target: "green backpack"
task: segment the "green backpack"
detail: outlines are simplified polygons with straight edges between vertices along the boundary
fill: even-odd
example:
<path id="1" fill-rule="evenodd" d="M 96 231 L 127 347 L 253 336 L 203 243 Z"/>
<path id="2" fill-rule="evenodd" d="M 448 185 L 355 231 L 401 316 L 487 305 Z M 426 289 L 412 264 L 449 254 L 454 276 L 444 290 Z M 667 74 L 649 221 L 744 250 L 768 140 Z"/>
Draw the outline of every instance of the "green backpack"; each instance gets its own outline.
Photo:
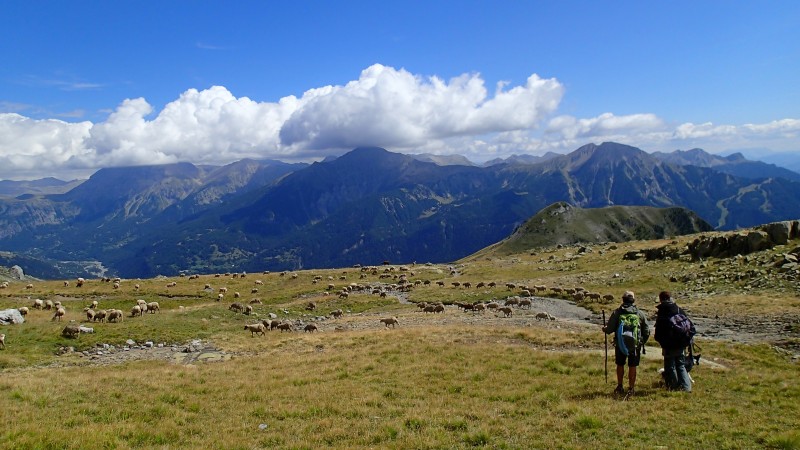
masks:
<path id="1" fill-rule="evenodd" d="M 636 313 L 623 312 L 619 316 L 619 326 L 617 330 L 617 344 L 621 352 L 626 356 L 630 353 L 635 354 L 638 350 L 641 338 L 640 323 L 640 316 Z"/>

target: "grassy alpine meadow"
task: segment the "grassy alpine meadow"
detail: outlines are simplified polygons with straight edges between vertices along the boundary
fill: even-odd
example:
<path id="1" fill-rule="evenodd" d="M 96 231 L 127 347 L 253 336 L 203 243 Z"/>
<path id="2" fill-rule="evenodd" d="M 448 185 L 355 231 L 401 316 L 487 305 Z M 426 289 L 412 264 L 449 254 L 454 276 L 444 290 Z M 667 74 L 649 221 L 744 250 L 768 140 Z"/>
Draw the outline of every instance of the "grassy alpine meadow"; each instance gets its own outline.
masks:
<path id="1" fill-rule="evenodd" d="M 800 449 L 800 390 L 797 359 L 774 342 L 697 337 L 704 357 L 691 374 L 695 381 L 692 394 L 668 392 L 660 384 L 661 350 L 650 346 L 639 369 L 636 394 L 626 401 L 611 394 L 615 384 L 613 350 L 609 343 L 608 382 L 604 370 L 604 338 L 598 322 L 574 319 L 536 320 L 541 305 L 535 298 L 530 309 L 515 308 L 513 316 L 462 311 L 452 304 L 505 300 L 536 284 L 549 286 L 542 296 L 572 300 L 548 288 L 576 286 L 613 296 L 614 300 L 581 300 L 576 303 L 595 312 L 613 310 L 625 290 L 636 291 L 638 305 L 651 315 L 659 290 L 671 290 L 680 304 L 707 318 L 717 315 L 751 323 L 758 313 L 798 317 L 800 302 L 794 286 L 777 281 L 764 287 L 726 278 L 718 263 L 669 260 L 652 262 L 623 260 L 625 253 L 662 244 L 649 240 L 581 249 L 556 247 L 503 256 L 485 253 L 453 263 L 248 274 L 207 274 L 198 276 L 111 281 L 91 279 L 76 288 L 75 280 L 13 281 L 0 291 L 0 309 L 29 307 L 25 323 L 1 327 L 7 347 L 0 352 L 0 448 L 20 449 L 153 448 L 411 448 L 619 448 Z M 271 315 L 286 321 L 318 324 L 319 332 L 269 330 L 262 337 L 243 328 Z M 121 309 L 125 317 L 118 323 L 89 321 L 84 310 L 97 300 L 97 310 Z M 197 339 L 220 359 L 187 358 L 181 349 Z M 54 321 L 54 311 L 33 308 L 36 299 L 62 303 L 66 316 Z M 69 322 L 91 327 L 95 332 L 68 339 L 60 333 Z M 137 299 L 160 304 L 159 312 L 131 317 Z M 414 303 L 439 301 L 447 305 L 444 313 L 424 314 Z M 782 342 L 796 342 L 800 324 L 788 322 Z M 253 306 L 250 316 L 230 309 L 233 302 Z M 379 319 L 396 317 L 400 325 L 388 328 Z M 132 339 L 137 348 L 123 351 Z M 336 309 L 344 311 L 343 317 L 333 318 Z M 154 348 L 138 348 L 148 340 Z M 376 286 L 390 293 L 379 296 Z"/>
<path id="2" fill-rule="evenodd" d="M 609 395 L 614 384 L 604 382 L 602 343 L 595 333 L 564 334 L 555 329 L 552 336 L 537 329 L 461 328 L 420 328 L 288 336 L 272 333 L 265 337 L 236 336 L 232 345 L 246 344 L 253 354 L 218 363 L 179 365 L 164 361 L 144 361 L 108 366 L 6 369 L 0 382 L 0 412 L 4 425 L 0 438 L 0 446 L 7 448 L 470 448 L 797 448 L 800 389 L 796 382 L 797 368 L 766 346 L 732 346 L 707 342 L 705 351 L 726 364 L 726 370 L 700 366 L 693 373 L 696 388 L 692 394 L 668 393 L 656 384 L 659 359 L 648 359 L 642 364 L 638 393 L 626 402 Z"/>

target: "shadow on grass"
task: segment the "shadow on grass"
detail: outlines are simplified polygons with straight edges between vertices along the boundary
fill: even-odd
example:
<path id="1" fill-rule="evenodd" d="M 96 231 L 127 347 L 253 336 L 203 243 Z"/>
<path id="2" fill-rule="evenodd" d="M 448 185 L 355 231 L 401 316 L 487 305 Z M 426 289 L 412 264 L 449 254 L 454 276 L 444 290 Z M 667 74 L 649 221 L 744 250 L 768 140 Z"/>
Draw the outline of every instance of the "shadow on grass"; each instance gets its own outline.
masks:
<path id="1" fill-rule="evenodd" d="M 643 398 L 649 398 L 655 396 L 660 389 L 650 387 L 638 388 L 636 389 L 634 395 L 618 394 L 613 391 L 613 385 L 608 385 L 608 387 L 601 390 L 595 390 L 590 392 L 576 393 L 568 398 L 575 401 L 588 400 L 592 400 L 606 398 L 623 401 L 626 400 L 633 400 Z"/>

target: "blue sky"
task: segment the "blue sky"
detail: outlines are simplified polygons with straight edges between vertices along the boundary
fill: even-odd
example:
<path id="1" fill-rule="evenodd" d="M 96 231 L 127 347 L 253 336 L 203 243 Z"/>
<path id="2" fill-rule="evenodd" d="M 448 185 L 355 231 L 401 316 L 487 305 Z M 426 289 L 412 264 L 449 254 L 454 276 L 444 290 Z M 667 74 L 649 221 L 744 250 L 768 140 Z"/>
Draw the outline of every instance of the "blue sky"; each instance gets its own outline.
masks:
<path id="1" fill-rule="evenodd" d="M 368 2 L 50 1 L 27 1 L 0 4 L 0 158 L 0 179 L 82 175 L 105 166 L 183 161 L 222 164 L 246 157 L 309 160 L 342 153 L 357 145 L 377 145 L 405 153 L 459 153 L 475 161 L 524 153 L 567 152 L 589 142 L 620 141 L 652 152 L 700 147 L 712 152 L 746 150 L 751 153 L 800 151 L 800 2 L 582 2 L 486 1 Z"/>

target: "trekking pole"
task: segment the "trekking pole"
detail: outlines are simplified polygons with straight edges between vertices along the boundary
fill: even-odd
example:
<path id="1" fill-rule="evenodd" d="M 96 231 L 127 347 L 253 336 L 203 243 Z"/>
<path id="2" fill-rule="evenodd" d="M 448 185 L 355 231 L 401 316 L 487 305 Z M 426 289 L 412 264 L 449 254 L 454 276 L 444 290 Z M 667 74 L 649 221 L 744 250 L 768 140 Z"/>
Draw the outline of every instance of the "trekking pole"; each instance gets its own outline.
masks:
<path id="1" fill-rule="evenodd" d="M 603 328 L 605 348 L 605 357 L 604 361 L 605 375 L 605 382 L 607 385 L 608 379 L 608 335 L 605 331 L 606 323 L 605 315 L 605 311 L 602 309 Z"/>

